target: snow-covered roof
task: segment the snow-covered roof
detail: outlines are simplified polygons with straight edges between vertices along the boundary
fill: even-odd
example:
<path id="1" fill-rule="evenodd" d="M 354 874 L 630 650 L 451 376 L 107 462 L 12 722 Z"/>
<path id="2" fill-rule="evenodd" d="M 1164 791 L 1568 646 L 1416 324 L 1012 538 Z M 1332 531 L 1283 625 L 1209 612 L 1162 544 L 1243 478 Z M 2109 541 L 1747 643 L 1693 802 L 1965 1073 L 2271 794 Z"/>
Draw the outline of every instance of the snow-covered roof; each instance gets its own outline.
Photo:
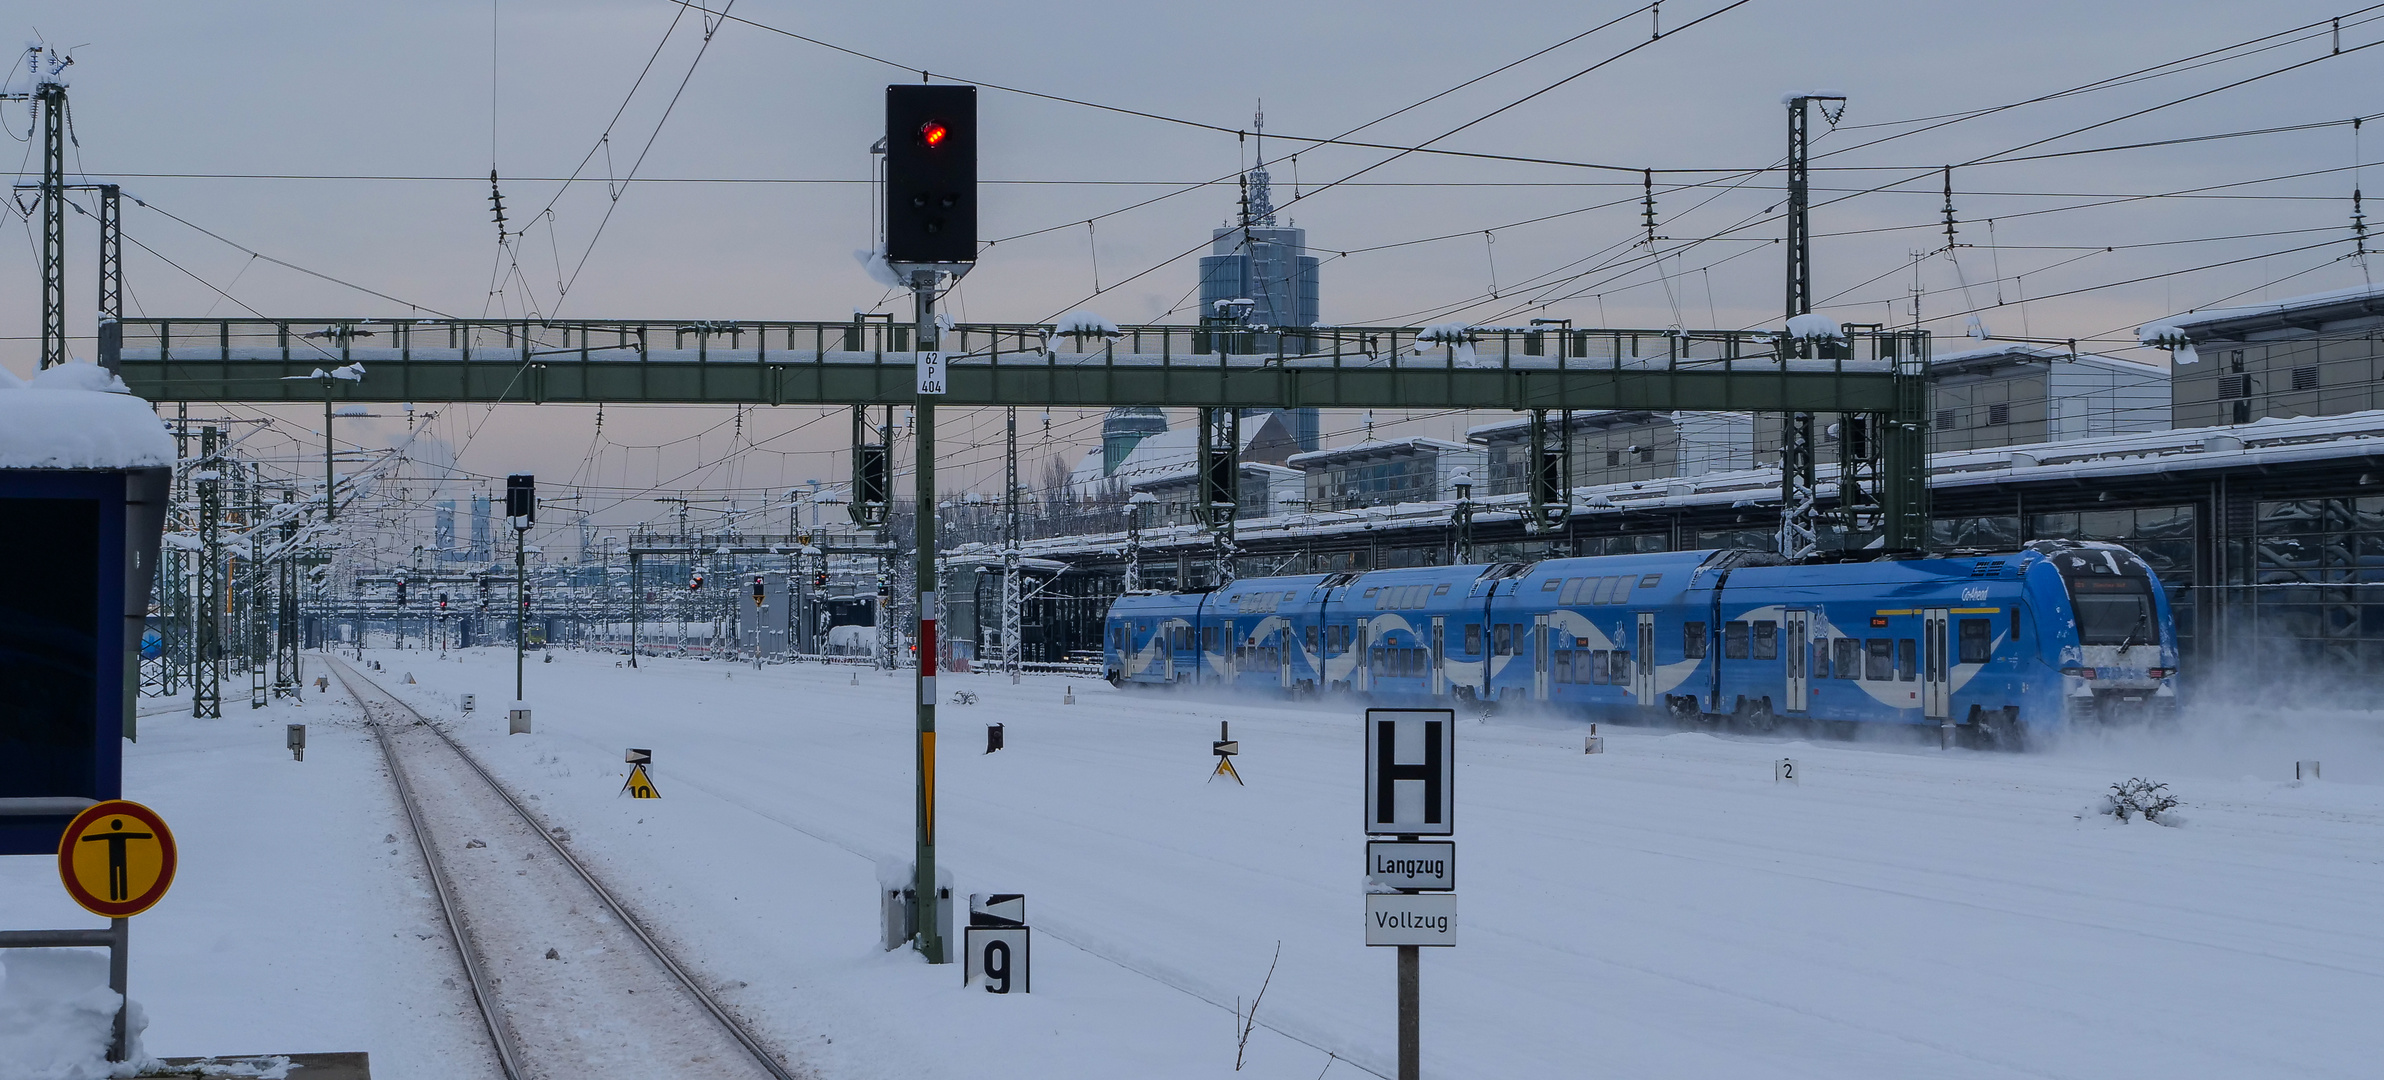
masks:
<path id="1" fill-rule="evenodd" d="M 1950 369 L 2007 359 L 2076 363 L 2141 375 L 2164 375 L 2164 371 L 2154 366 L 2099 354 L 2083 352 L 2073 353 L 2069 350 L 2025 343 L 1999 343 L 1983 348 L 1934 355 L 1931 359 L 1931 369 L 1940 375 Z"/>
<path id="2" fill-rule="evenodd" d="M 1339 458 L 1357 457 L 1418 451 L 1447 452 L 1461 452 L 1475 449 L 1467 444 L 1423 437 L 1368 441 L 1293 455 L 1287 461 L 1294 466 L 1319 464 Z"/>
<path id="3" fill-rule="evenodd" d="M 148 402 L 129 394 L 124 384 L 112 373 L 86 362 L 58 365 L 39 372 L 30 383 L 0 369 L 0 468 L 103 469 L 173 466 L 176 450 L 162 420 L 153 413 Z"/>
<path id="4" fill-rule="evenodd" d="M 2019 482 L 2076 481 L 2122 483 L 2128 478 L 2354 457 L 2384 456 L 2384 409 L 2324 417 L 2274 418 L 2228 427 L 2188 428 L 1932 454 L 1929 483 L 1937 489 Z M 1682 477 L 1629 481 L 1574 489 L 1576 511 L 1587 514 L 1719 506 L 1762 507 L 1767 514 L 1777 512 L 1780 479 L 1776 466 Z M 1237 537 L 1244 543 L 1270 537 L 1324 535 L 1446 522 L 1454 504 L 1446 500 L 1350 510 L 1281 514 L 1237 525 Z M 1050 555 L 1123 550 L 1123 534 L 1049 538 L 1028 546 Z M 1526 496 L 1519 494 L 1474 499 L 1476 523 L 1492 522 L 1520 512 Z M 1192 525 L 1143 530 L 1145 546 L 1191 542 L 1199 530 Z M 1823 489 L 1834 486 L 1835 463 L 1825 462 L 1816 469 Z"/>
<path id="5" fill-rule="evenodd" d="M 1136 490 L 1144 490 L 1164 485 L 1182 483 L 1195 479 L 1199 473 L 1196 462 L 1174 471 L 1160 474 L 1136 476 L 1129 485 Z M 1259 462 L 1240 462 L 1239 466 L 1242 474 L 1264 476 L 1273 479 L 1304 476 L 1300 470 Z"/>
<path id="6" fill-rule="evenodd" d="M 1572 429 L 1609 427 L 1624 424 L 1638 424 L 1663 421 L 1680 414 L 1647 410 L 1574 410 L 1567 418 Z M 1530 425 L 1529 417 L 1517 418 L 1469 427 L 1466 431 L 1466 440 L 1471 443 L 1484 443 L 1497 438 L 1515 436 L 1527 431 Z"/>
<path id="7" fill-rule="evenodd" d="M 2216 337 L 2218 329 L 2253 330 L 2275 326 L 2304 325 L 2348 318 L 2384 316 L 2384 283 L 2303 295 L 2269 303 L 2209 308 L 2160 319 L 2146 326 L 2184 331 L 2196 338 Z"/>

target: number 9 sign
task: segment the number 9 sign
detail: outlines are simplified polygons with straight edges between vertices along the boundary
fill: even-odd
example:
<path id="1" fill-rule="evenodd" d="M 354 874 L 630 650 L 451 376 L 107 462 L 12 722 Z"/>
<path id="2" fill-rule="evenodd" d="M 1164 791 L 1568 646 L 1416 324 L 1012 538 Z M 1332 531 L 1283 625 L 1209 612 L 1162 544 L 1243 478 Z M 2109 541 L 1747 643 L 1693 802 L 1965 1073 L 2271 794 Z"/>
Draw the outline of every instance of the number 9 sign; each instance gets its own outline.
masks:
<path id="1" fill-rule="evenodd" d="M 1030 993 L 1030 929 L 1026 927 L 971 927 L 964 928 L 964 987 L 982 982 L 986 992 L 995 994 Z"/>

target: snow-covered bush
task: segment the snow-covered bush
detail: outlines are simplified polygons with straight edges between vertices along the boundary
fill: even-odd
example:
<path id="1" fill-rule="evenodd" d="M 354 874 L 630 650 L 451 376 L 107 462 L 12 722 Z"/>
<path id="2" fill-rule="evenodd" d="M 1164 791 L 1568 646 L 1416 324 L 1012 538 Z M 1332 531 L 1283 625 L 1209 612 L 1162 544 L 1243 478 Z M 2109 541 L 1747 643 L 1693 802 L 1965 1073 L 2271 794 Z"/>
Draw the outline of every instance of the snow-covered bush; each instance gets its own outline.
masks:
<path id="1" fill-rule="evenodd" d="M 2118 818 L 2123 823 L 2129 821 L 2133 815 L 2140 815 L 2147 821 L 2161 823 L 2161 815 L 2180 805 L 2179 800 L 2165 792 L 2168 785 L 2139 778 L 2132 778 L 2124 782 L 2113 784 L 2103 812 Z"/>

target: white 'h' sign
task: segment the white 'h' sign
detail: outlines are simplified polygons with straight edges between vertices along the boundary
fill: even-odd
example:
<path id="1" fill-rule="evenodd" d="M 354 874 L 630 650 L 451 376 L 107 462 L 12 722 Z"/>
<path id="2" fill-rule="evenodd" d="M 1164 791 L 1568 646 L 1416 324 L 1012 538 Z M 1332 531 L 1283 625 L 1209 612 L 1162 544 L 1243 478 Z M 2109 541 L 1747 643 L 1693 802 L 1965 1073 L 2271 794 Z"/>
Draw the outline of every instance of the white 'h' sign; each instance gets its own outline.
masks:
<path id="1" fill-rule="evenodd" d="M 1437 709 L 1368 709 L 1365 726 L 1366 757 L 1365 832 L 1371 835 L 1451 835 L 1453 831 L 1453 760 L 1454 710 Z"/>

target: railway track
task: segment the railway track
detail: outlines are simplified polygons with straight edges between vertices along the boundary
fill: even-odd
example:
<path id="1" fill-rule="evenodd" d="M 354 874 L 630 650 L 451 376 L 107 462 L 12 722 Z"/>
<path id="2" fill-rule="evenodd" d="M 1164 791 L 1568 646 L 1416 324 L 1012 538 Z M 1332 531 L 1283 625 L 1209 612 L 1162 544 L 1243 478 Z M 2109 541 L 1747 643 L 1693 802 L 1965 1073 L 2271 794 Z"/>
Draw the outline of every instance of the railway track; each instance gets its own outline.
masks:
<path id="1" fill-rule="evenodd" d="M 811 1080 L 809 1071 L 791 1071 L 699 983 L 568 849 L 561 829 L 546 826 L 441 728 L 334 657 L 332 669 L 361 707 L 384 757 L 505 1080 L 570 1080 L 607 1074 L 699 1075 L 720 1080 Z"/>

